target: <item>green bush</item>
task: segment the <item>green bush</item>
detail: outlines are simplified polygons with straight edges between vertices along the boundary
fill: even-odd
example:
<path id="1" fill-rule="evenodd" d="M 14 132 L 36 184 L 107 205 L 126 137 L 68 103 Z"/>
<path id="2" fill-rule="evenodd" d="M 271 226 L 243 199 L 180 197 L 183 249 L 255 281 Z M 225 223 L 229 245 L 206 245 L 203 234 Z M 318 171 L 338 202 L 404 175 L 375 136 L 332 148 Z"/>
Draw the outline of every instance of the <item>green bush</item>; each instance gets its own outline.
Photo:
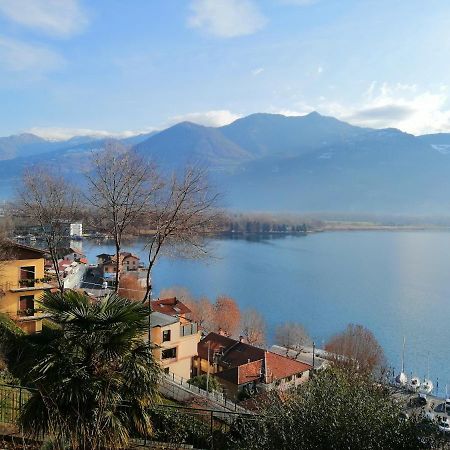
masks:
<path id="1" fill-rule="evenodd" d="M 434 425 L 425 423 L 418 418 L 402 419 L 400 407 L 394 402 L 387 388 L 376 384 L 368 377 L 333 369 L 322 372 L 310 381 L 281 399 L 277 394 L 270 397 L 262 409 L 262 416 L 253 421 L 238 420 L 229 432 L 230 448 L 243 449 L 293 449 L 297 448 L 337 450 L 344 449 L 363 449 L 368 450 L 403 449 L 414 450 L 436 445 L 437 435 Z"/>
<path id="2" fill-rule="evenodd" d="M 189 380 L 189 384 L 199 387 L 204 390 L 206 390 L 207 384 L 207 375 L 201 375 L 193 377 Z M 212 375 L 209 376 L 208 388 L 208 392 L 222 392 L 222 387 L 219 381 Z"/>

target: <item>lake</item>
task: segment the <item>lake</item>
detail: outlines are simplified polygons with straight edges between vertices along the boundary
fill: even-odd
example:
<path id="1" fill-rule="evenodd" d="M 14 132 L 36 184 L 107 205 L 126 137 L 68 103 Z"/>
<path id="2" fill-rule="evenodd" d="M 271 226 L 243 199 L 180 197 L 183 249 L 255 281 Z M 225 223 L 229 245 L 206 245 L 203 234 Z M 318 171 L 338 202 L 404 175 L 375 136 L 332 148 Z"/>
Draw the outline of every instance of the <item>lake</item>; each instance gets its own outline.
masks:
<path id="1" fill-rule="evenodd" d="M 435 384 L 439 377 L 439 394 L 444 392 L 446 383 L 450 384 L 450 326 L 449 322 L 450 276 L 450 233 L 435 231 L 406 232 L 402 231 L 321 232 L 305 236 L 288 236 L 269 239 L 218 239 L 211 242 L 214 257 L 206 260 L 189 260 L 173 258 L 162 258 L 154 272 L 154 292 L 173 286 L 186 286 L 196 297 L 205 295 L 213 299 L 222 293 L 232 296 L 242 308 L 253 307 L 263 314 L 268 324 L 270 338 L 276 324 L 286 321 L 301 322 L 320 346 L 332 335 L 341 330 L 349 323 L 361 324 L 372 330 L 383 347 L 391 365 L 398 370 L 401 363 L 402 339 L 406 337 L 405 369 L 408 375 L 412 372 L 422 378 L 426 375 L 429 354 L 430 377 Z M 91 263 L 95 263 L 95 255 L 103 252 L 114 253 L 112 245 L 85 240 L 82 246 Z M 143 243 L 134 241 L 123 249 L 135 252 L 146 262 Z"/>

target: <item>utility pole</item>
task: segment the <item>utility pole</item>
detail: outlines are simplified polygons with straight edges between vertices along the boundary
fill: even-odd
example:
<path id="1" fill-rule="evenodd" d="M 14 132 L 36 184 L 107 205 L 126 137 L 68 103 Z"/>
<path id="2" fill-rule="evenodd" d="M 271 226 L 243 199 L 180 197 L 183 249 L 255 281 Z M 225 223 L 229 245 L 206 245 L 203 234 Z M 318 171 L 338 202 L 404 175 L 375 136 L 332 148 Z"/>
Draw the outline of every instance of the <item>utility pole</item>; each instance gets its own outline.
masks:
<path id="1" fill-rule="evenodd" d="M 312 346 L 313 344 L 313 348 L 312 363 L 312 372 L 314 375 L 315 365 L 315 343 L 313 340 Z"/>
<path id="2" fill-rule="evenodd" d="M 207 372 L 206 387 L 206 391 L 209 392 L 209 383 L 210 365 L 210 341 L 208 341 L 208 351 L 207 355 L 208 361 Z"/>

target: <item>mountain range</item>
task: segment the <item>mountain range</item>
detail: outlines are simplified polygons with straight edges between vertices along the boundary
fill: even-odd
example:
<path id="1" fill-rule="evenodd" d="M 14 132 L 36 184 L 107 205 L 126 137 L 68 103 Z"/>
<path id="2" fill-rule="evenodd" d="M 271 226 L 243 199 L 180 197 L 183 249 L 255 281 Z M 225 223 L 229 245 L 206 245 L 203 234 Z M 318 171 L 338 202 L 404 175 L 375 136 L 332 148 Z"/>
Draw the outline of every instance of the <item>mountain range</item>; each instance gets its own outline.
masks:
<path id="1" fill-rule="evenodd" d="M 393 128 L 383 129 L 363 128 L 314 112 L 304 116 L 288 117 L 282 115 L 256 113 L 221 127 L 208 127 L 184 121 L 162 131 L 119 140 L 125 146 L 153 159 L 166 170 L 175 170 L 187 163 L 198 163 L 208 168 L 212 181 L 225 196 L 225 207 L 241 210 L 308 212 L 323 211 L 333 212 L 390 213 L 423 215 L 444 214 L 450 211 L 450 134 L 443 133 L 415 136 Z M 10 197 L 23 169 L 31 164 L 42 162 L 53 164 L 73 179 L 83 180 L 82 172 L 89 168 L 89 153 L 105 145 L 106 140 L 89 137 L 77 137 L 64 141 L 52 142 L 31 134 L 21 134 L 0 139 L 0 198 L 6 199 Z"/>

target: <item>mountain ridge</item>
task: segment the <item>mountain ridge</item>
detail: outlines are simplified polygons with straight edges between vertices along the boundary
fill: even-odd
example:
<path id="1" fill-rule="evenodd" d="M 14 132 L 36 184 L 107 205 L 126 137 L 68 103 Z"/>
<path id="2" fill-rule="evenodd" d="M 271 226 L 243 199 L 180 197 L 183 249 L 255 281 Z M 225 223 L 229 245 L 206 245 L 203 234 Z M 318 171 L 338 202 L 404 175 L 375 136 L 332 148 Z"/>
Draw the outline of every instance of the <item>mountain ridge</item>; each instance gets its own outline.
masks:
<path id="1" fill-rule="evenodd" d="M 297 211 L 347 211 L 417 213 L 441 213 L 450 208 L 446 192 L 450 192 L 450 134 L 440 133 L 433 135 L 415 136 L 394 128 L 376 129 L 360 127 L 315 112 L 304 116 L 289 117 L 277 114 L 257 113 L 238 119 L 230 124 L 219 127 L 205 126 L 190 122 L 181 122 L 161 131 L 124 139 L 118 141 L 141 154 L 154 160 L 167 171 L 176 170 L 185 164 L 198 163 L 208 167 L 213 182 L 228 195 L 227 206 L 240 209 Z M 75 141 L 60 143 L 58 149 L 48 145 L 46 153 L 40 146 L 36 153 L 0 161 L 1 190 L 4 198 L 8 196 L 6 187 L 16 181 L 24 167 L 43 158 L 59 167 L 62 173 L 81 174 L 86 168 L 89 152 L 102 147 L 108 139 L 99 139 L 75 145 Z M 36 144 L 42 141 L 27 137 Z"/>

